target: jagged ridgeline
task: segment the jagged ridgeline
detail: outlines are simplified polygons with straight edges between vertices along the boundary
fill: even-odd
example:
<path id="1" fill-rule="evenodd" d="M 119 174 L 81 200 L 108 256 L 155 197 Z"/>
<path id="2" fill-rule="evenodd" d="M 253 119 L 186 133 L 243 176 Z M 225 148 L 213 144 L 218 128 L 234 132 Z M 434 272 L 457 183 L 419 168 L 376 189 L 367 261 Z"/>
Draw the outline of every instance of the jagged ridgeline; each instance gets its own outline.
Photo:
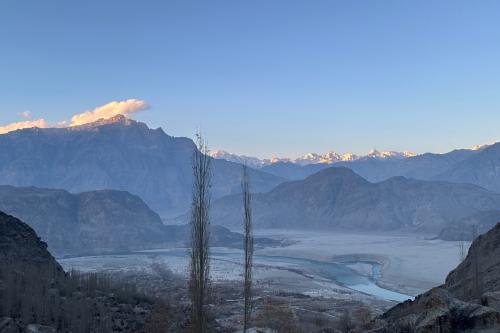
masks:
<path id="1" fill-rule="evenodd" d="M 0 184 L 63 189 L 75 193 L 105 189 L 123 190 L 139 196 L 155 211 L 164 216 L 173 216 L 186 212 L 190 206 L 192 177 L 191 160 L 195 146 L 192 139 L 168 136 L 162 129 L 150 129 L 147 125 L 119 115 L 112 118 L 80 126 L 64 128 L 35 128 L 19 130 L 0 135 Z M 241 165 L 223 160 L 213 160 L 212 196 L 217 198 L 240 191 Z M 279 177 L 252 169 L 250 173 L 255 191 L 269 190 L 284 180 Z"/>

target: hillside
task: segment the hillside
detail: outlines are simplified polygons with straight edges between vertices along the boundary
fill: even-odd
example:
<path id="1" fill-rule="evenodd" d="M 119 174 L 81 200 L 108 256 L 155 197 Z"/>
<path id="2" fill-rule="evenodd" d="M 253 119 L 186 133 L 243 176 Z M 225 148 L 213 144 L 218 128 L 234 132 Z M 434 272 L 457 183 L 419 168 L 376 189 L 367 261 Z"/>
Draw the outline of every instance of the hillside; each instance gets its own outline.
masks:
<path id="1" fill-rule="evenodd" d="M 63 190 L 42 189 L 31 187 L 21 188 L 9 186 L 0 186 L 0 210 L 26 221 L 49 246 L 50 250 L 57 255 L 74 254 L 84 254 L 123 251 L 163 247 L 175 245 L 183 246 L 189 241 L 190 235 L 188 225 L 170 226 L 165 226 L 158 215 L 149 208 L 139 197 L 123 191 L 106 190 L 86 192 L 78 194 L 72 194 Z M 212 245 L 238 247 L 242 246 L 242 235 L 228 230 L 222 227 L 212 227 Z M 255 244 L 278 245 L 280 243 L 266 239 L 257 239 Z"/>
<path id="2" fill-rule="evenodd" d="M 397 333 L 405 331 L 418 333 L 431 332 L 454 333 L 466 332 L 487 333 L 500 331 L 500 224 L 497 224 L 494 228 L 474 241 L 465 260 L 447 276 L 445 284 L 416 297 L 415 301 L 409 301 L 399 304 L 382 315 L 379 320 L 374 322 L 372 329 L 365 332 L 380 333 Z"/>
<path id="3" fill-rule="evenodd" d="M 41 241 L 33 229 L 18 219 L 0 212 L 0 331 L 8 333 L 27 332 L 73 332 L 77 333 L 96 332 L 133 332 L 144 331 L 145 326 L 149 324 L 151 315 L 159 305 L 159 302 L 136 291 L 132 284 L 112 279 L 108 276 L 96 274 L 85 275 L 75 272 L 65 273 L 48 250 L 45 242 Z"/>
<path id="4" fill-rule="evenodd" d="M 0 184 L 19 186 L 29 186 L 64 189 L 74 193 L 106 189 L 123 190 L 139 196 L 154 210 L 163 216 L 172 216 L 187 211 L 190 206 L 192 177 L 191 160 L 195 145 L 191 139 L 168 136 L 162 129 L 150 129 L 144 124 L 119 115 L 112 118 L 84 125 L 64 128 L 34 128 L 19 130 L 0 135 Z M 238 193 L 240 189 L 241 165 L 223 160 L 213 160 L 213 179 L 212 194 L 215 199 L 229 194 Z M 284 180 L 280 178 L 254 169 L 249 171 L 254 180 L 254 191 L 267 191 Z"/>
<path id="5" fill-rule="evenodd" d="M 476 184 L 493 191 L 500 192 L 500 143 L 496 143 L 483 149 L 479 152 L 455 165 L 433 178 L 455 182 Z"/>
<path id="6" fill-rule="evenodd" d="M 379 183 L 371 183 L 347 168 L 332 167 L 321 171 L 303 180 L 284 183 L 267 193 L 253 195 L 253 214 L 256 227 L 267 228 L 277 227 L 317 229 L 332 228 L 340 228 L 364 230 L 408 230 L 427 233 L 437 233 L 449 223 L 474 215 L 480 212 L 493 210 L 500 206 L 500 195 L 473 185 L 413 180 L 402 177 L 395 177 Z M 213 214 L 214 223 L 225 225 L 237 223 L 241 214 L 240 196 L 234 195 L 222 199 L 214 203 Z"/>
<path id="7" fill-rule="evenodd" d="M 8 186 L 0 186 L 0 210 L 20 218 L 34 228 L 43 240 L 47 242 L 52 252 L 59 254 L 67 254 L 87 252 L 91 253 L 98 252 L 124 250 L 164 244 L 174 240 L 175 235 L 167 232 L 158 215 L 151 210 L 140 198 L 123 191 L 104 190 L 74 194 L 61 190 L 42 189 L 33 187 L 19 188 Z"/>

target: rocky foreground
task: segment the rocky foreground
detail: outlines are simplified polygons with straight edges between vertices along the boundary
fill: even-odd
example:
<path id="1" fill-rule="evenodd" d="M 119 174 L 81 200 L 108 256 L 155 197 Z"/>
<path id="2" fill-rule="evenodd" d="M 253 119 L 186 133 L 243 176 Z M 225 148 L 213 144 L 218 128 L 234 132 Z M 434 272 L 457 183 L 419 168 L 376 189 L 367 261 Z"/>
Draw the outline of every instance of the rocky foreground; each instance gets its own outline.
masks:
<path id="1" fill-rule="evenodd" d="M 416 297 L 415 301 L 407 301 L 396 306 L 385 313 L 372 323 L 371 327 L 363 332 L 382 333 L 430 333 L 434 332 L 447 333 L 474 332 L 481 333 L 500 332 L 500 223 L 487 233 L 479 237 L 472 243 L 468 255 L 462 263 L 448 275 L 444 284 Z"/>
<path id="2" fill-rule="evenodd" d="M 13 217 L 0 212 L 0 333 L 38 332 L 46 333 L 61 332 L 156 332 L 153 328 L 156 323 L 155 314 L 166 306 L 148 298 L 135 290 L 133 285 L 113 280 L 108 277 L 94 274 L 84 275 L 74 272 L 66 273 L 47 250 L 47 246 L 28 225 Z"/>
<path id="3" fill-rule="evenodd" d="M 151 267 L 152 272 L 138 271 L 123 275 L 83 274 L 73 271 L 65 273 L 49 252 L 46 245 L 28 225 L 13 217 L 0 212 L 0 333 L 40 332 L 44 333 L 67 332 L 151 332 L 190 332 L 189 325 L 190 311 L 186 281 L 174 275 L 166 267 L 156 264 Z M 332 327 L 354 327 L 354 322 L 365 322 L 387 306 L 386 302 L 376 302 L 376 309 L 370 309 L 361 301 L 351 299 L 347 296 L 337 299 L 307 296 L 303 294 L 280 290 L 274 282 L 264 285 L 255 285 L 253 323 L 262 332 L 336 332 Z M 211 297 L 210 314 L 210 332 L 232 333 L 241 330 L 242 308 L 242 296 L 241 283 L 237 282 L 214 283 Z"/>

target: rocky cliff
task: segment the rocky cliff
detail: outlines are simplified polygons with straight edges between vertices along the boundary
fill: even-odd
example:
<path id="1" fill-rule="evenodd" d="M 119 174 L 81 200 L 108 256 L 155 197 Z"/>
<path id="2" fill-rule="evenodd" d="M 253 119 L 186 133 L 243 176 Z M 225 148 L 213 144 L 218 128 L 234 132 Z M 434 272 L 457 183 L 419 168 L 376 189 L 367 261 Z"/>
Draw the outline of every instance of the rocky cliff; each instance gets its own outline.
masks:
<path id="1" fill-rule="evenodd" d="M 382 315 L 366 332 L 391 333 L 409 332 L 414 333 L 427 333 L 438 332 L 442 333 L 479 332 L 489 333 L 500 332 L 500 223 L 483 235 L 478 237 L 472 244 L 465 260 L 447 276 L 445 284 L 416 297 L 415 301 L 409 301 L 399 304 Z"/>
<path id="2" fill-rule="evenodd" d="M 0 269 L 4 269 L 11 264 L 21 264 L 25 263 L 30 265 L 42 267 L 50 271 L 53 271 L 55 275 L 64 274 L 62 267 L 54 259 L 47 249 L 47 244 L 40 239 L 33 229 L 13 216 L 0 212 Z"/>
<path id="3" fill-rule="evenodd" d="M 78 333 L 95 332 L 145 332 L 151 314 L 157 306 L 154 300 L 139 293 L 128 283 L 113 279 L 105 275 L 93 274 L 85 275 L 75 272 L 65 273 L 49 252 L 46 245 L 29 226 L 18 219 L 0 212 L 0 332 L 5 333 L 37 332 L 41 333 L 70 332 Z"/>

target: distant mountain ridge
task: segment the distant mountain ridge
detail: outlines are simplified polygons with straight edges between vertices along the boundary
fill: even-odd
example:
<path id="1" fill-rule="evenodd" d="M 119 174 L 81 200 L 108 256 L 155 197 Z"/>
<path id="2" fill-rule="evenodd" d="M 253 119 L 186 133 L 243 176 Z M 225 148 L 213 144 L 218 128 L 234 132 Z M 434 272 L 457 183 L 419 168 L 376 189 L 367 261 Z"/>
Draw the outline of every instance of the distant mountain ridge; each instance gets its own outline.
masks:
<path id="1" fill-rule="evenodd" d="M 449 224 L 471 216 L 481 217 L 480 212 L 490 212 L 500 207 L 500 195 L 474 185 L 453 183 L 440 181 L 423 181 L 399 177 L 394 177 L 378 183 L 371 183 L 346 167 L 333 167 L 319 171 L 306 179 L 284 183 L 269 192 L 253 195 L 253 213 L 255 227 L 268 228 L 322 229 L 335 228 L 358 230 L 371 230 L 388 231 L 403 230 L 420 232 L 430 234 L 438 234 Z M 213 206 L 213 222 L 223 225 L 230 226 L 241 213 L 241 196 L 233 195 L 216 201 Z"/>
<path id="2" fill-rule="evenodd" d="M 191 139 L 169 136 L 161 129 L 150 129 L 147 125 L 120 115 L 109 119 L 101 120 L 88 124 L 64 128 L 34 128 L 19 130 L 0 135 L 0 184 L 19 186 L 35 186 L 45 188 L 61 188 L 75 193 L 80 192 L 107 189 L 123 190 L 139 196 L 153 209 L 164 216 L 174 216 L 188 210 L 190 206 L 192 179 L 191 159 L 195 145 Z M 213 159 L 212 194 L 214 199 L 240 191 L 241 165 L 227 161 Z M 253 187 L 256 192 L 269 190 L 285 179 L 257 170 L 250 169 L 250 173 L 254 181 Z"/>
<path id="3" fill-rule="evenodd" d="M 315 155 L 310 156 L 310 161 L 321 161 L 317 163 L 298 163 L 287 160 L 270 162 L 260 166 L 260 170 L 281 177 L 291 180 L 301 180 L 323 169 L 333 166 L 348 167 L 364 178 L 372 182 L 379 182 L 393 177 L 400 176 L 414 179 L 435 181 L 440 180 L 458 183 L 467 183 L 477 185 L 496 192 L 500 192 L 500 142 L 484 145 L 479 145 L 469 149 L 459 149 L 441 154 L 427 153 L 413 156 L 397 154 L 372 153 L 363 157 L 342 161 L 322 163 L 320 158 L 315 159 Z"/>
<path id="4" fill-rule="evenodd" d="M 380 159 L 397 159 L 414 156 L 416 155 L 408 151 L 401 152 L 389 151 L 380 151 L 373 149 L 366 155 L 359 155 L 348 153 L 340 154 L 334 151 L 330 151 L 323 154 L 313 153 L 308 153 L 302 156 L 295 158 L 287 158 L 273 157 L 269 159 L 261 159 L 254 157 L 229 153 L 223 150 L 216 150 L 210 153 L 212 157 L 238 163 L 246 164 L 251 167 L 260 168 L 272 165 L 278 163 L 290 163 L 302 166 L 313 164 L 332 164 L 340 162 L 352 161 L 369 158 Z"/>

